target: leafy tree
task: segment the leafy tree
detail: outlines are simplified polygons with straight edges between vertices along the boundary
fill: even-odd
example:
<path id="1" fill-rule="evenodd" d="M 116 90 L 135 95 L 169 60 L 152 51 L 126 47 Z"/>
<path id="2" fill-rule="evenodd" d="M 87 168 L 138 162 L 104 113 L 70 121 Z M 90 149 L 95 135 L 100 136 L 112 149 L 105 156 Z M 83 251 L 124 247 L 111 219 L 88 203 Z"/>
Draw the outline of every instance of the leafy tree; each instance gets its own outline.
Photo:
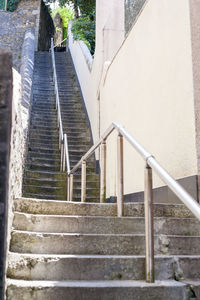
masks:
<path id="1" fill-rule="evenodd" d="M 95 11 L 93 11 L 93 13 L 89 15 L 83 16 L 78 18 L 73 21 L 72 30 L 74 40 L 80 40 L 84 41 L 87 46 L 92 54 L 94 54 L 95 48 Z"/>
<path id="2" fill-rule="evenodd" d="M 79 10 L 80 8 L 81 15 L 88 15 L 92 13 L 95 8 L 96 1 L 94 0 L 59 0 L 60 5 L 61 7 L 65 5 L 66 4 L 73 4 L 75 16 L 75 18 L 78 18 L 79 16 Z"/>

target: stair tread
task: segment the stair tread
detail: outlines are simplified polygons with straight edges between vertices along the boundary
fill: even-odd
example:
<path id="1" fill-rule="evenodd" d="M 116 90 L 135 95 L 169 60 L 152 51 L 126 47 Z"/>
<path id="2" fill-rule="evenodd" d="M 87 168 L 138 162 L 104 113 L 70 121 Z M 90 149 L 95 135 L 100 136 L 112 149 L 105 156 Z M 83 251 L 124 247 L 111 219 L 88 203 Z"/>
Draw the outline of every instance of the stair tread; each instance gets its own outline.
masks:
<path id="1" fill-rule="evenodd" d="M 17 285 L 23 287 L 27 287 L 31 286 L 38 287 L 56 287 L 54 286 L 62 287 L 66 287 L 64 286 L 71 287 L 103 287 L 146 287 L 148 288 L 156 286 L 185 286 L 185 284 L 174 280 L 156 281 L 154 282 L 156 283 L 146 283 L 145 281 L 133 280 L 110 280 L 88 281 L 83 280 L 71 281 L 48 281 L 38 280 L 40 281 L 34 280 L 29 281 L 24 280 L 8 279 L 7 283 L 9 284 L 7 285 Z"/>

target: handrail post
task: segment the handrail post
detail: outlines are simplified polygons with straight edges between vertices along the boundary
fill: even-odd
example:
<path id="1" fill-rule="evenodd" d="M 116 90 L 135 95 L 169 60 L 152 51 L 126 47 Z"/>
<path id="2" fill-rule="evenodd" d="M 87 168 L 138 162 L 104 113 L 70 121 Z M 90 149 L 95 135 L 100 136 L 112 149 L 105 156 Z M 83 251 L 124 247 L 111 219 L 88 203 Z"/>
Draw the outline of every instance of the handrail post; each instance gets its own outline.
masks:
<path id="1" fill-rule="evenodd" d="M 84 159 L 82 162 L 81 178 L 81 202 L 86 202 L 86 162 Z"/>
<path id="2" fill-rule="evenodd" d="M 117 143 L 117 168 L 118 172 L 117 173 L 117 185 L 118 189 L 117 200 L 117 207 L 118 217 L 122 217 L 124 214 L 124 174 L 123 167 L 124 169 L 123 162 L 123 136 L 120 134 L 118 134 Z"/>
<path id="3" fill-rule="evenodd" d="M 65 154 L 64 141 L 62 141 L 61 148 L 61 169 L 60 167 L 61 172 L 65 172 L 65 165 L 66 167 L 65 160 Z"/>
<path id="4" fill-rule="evenodd" d="M 70 201 L 70 177 L 71 176 L 67 175 L 67 201 Z"/>
<path id="5" fill-rule="evenodd" d="M 154 282 L 154 233 L 153 204 L 153 200 L 152 179 L 152 168 L 147 165 L 146 164 L 145 171 L 145 233 L 146 253 L 146 281 L 150 283 Z"/>
<path id="6" fill-rule="evenodd" d="M 70 174 L 70 197 L 69 201 L 72 201 L 73 199 L 73 174 Z"/>
<path id="7" fill-rule="evenodd" d="M 102 203 L 106 201 L 106 140 L 104 140 L 101 145 L 101 157 L 100 174 L 100 202 Z"/>

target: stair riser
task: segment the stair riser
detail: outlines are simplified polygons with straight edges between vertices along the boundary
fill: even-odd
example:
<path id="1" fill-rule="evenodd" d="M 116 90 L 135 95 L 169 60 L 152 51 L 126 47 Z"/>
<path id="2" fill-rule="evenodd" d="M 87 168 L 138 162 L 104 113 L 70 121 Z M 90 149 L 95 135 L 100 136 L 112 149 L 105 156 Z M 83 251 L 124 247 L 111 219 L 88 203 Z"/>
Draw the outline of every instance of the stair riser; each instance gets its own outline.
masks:
<path id="1" fill-rule="evenodd" d="M 98 204 L 94 205 L 83 203 L 78 204 L 73 202 L 69 203 L 45 201 L 39 201 L 28 199 L 21 198 L 14 200 L 15 210 L 27 213 L 41 214 L 60 215 L 58 214 L 65 215 L 96 216 L 117 216 L 117 205 L 109 203 L 105 204 Z M 181 205 L 167 205 L 158 204 L 155 205 L 154 214 L 155 217 L 174 217 L 187 218 L 192 216 L 188 209 Z M 124 208 L 125 216 L 144 217 L 144 205 L 139 203 L 131 203 L 129 204 L 125 204 Z"/>
<path id="2" fill-rule="evenodd" d="M 66 202 L 67 199 L 65 195 L 64 196 L 62 195 L 55 195 L 51 193 L 52 194 L 39 194 L 33 193 L 23 192 L 23 197 L 27 198 L 40 199 L 42 200 L 43 199 L 53 200 L 64 201 Z"/>
<path id="3" fill-rule="evenodd" d="M 145 240 L 143 235 L 103 235 L 55 234 L 42 233 L 38 234 L 17 231 L 12 233 L 11 242 L 11 246 L 10 250 L 14 252 L 24 253 L 61 254 L 85 254 L 114 255 L 145 255 Z M 156 255 L 198 255 L 200 252 L 200 237 L 164 236 L 156 236 L 154 247 Z"/>
<path id="4" fill-rule="evenodd" d="M 118 279 L 127 280 L 145 280 L 145 257 L 123 257 L 125 256 L 118 257 L 110 256 L 112 257 L 98 256 L 89 257 L 79 256 L 75 257 L 69 256 L 70 257 L 54 256 L 41 256 L 43 257 L 35 256 L 21 255 L 14 253 L 9 253 L 9 264 L 7 274 L 8 278 L 13 278 L 27 280 L 82 280 L 120 280 Z M 169 257 L 170 258 L 155 258 L 155 274 L 156 280 L 164 280 L 173 279 L 174 275 L 173 264 L 174 263 L 173 258 Z"/>
<path id="5" fill-rule="evenodd" d="M 26 185 L 44 186 L 48 187 L 47 186 L 51 187 L 52 186 L 60 186 L 62 187 L 65 183 L 65 181 L 57 180 L 54 181 L 51 179 L 50 178 L 45 180 L 39 179 L 39 180 L 32 178 L 27 178 L 25 177 L 23 182 L 25 186 Z M 90 188 L 99 188 L 99 182 L 88 182 L 87 180 L 87 186 Z M 77 181 L 79 182 L 74 182 L 73 187 L 74 185 L 74 189 L 79 188 L 80 190 L 80 187 L 81 181 Z"/>
<path id="6" fill-rule="evenodd" d="M 79 300 L 77 299 L 86 300 L 125 300 L 141 299 L 150 300 L 187 300 L 189 296 L 188 295 L 189 293 L 187 288 L 182 286 L 179 287 L 175 286 L 166 287 L 160 286 L 142 288 L 138 286 L 139 287 L 122 287 L 119 282 L 118 287 L 101 287 L 97 288 L 91 287 L 55 287 L 55 286 L 39 288 L 18 287 L 13 285 L 8 287 L 7 292 L 7 300 L 25 300 L 29 299 L 46 300 L 53 300 L 57 299 L 62 300 Z"/>
<path id="7" fill-rule="evenodd" d="M 61 232 L 75 233 L 114 234 L 144 234 L 145 230 L 144 219 L 142 218 L 134 218 L 92 217 L 64 217 L 33 215 L 25 214 L 21 214 L 15 213 L 14 222 L 14 228 L 17 230 L 22 230 L 44 232 Z M 171 222 L 172 219 L 164 219 L 156 218 L 154 223 L 155 225 L 155 234 L 176 235 L 200 235 L 200 226 L 194 219 L 193 221 L 184 219 L 175 219 Z M 169 226 L 171 223 L 171 227 Z"/>

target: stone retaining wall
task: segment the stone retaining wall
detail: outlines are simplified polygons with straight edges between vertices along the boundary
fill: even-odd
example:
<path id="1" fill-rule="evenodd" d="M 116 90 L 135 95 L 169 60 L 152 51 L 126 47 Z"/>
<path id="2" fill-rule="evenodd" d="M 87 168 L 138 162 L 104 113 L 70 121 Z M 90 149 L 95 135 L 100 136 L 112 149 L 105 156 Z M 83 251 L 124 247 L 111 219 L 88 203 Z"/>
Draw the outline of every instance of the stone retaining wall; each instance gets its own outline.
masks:
<path id="1" fill-rule="evenodd" d="M 15 69 L 19 72 L 20 71 L 22 56 L 22 47 L 24 39 L 25 33 L 28 29 L 33 29 L 37 32 L 37 22 L 40 11 L 40 0 L 21 0 L 18 5 L 17 10 L 13 12 L 9 12 L 1 11 L 0 14 L 0 48 L 11 51 L 13 54 L 13 65 Z"/>
<path id="2" fill-rule="evenodd" d="M 3 281 L 5 266 L 6 240 L 6 230 L 7 210 L 8 199 L 9 193 L 8 194 L 9 171 L 10 147 L 11 133 L 12 95 L 12 54 L 0 49 L 0 113 L 0 299 L 3 299 Z"/>

